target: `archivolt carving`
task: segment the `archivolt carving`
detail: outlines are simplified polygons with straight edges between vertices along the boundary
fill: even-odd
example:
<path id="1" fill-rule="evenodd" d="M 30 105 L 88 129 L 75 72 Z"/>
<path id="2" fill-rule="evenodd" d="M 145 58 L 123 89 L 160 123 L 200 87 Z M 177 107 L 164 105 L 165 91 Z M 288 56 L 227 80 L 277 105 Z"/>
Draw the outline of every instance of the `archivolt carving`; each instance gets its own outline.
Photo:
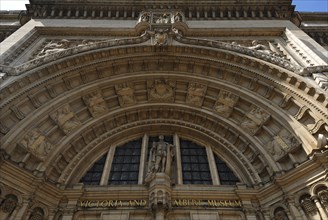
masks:
<path id="1" fill-rule="evenodd" d="M 86 96 L 83 97 L 84 102 L 85 102 L 88 107 L 89 110 L 93 117 L 97 117 L 107 112 L 108 110 L 106 103 L 103 98 L 100 92 L 99 91 L 95 91 L 90 94 Z"/>
<path id="2" fill-rule="evenodd" d="M 126 83 L 128 84 L 115 85 L 115 89 L 118 96 L 119 102 L 121 107 L 126 106 L 127 106 L 135 104 L 136 102 L 134 94 L 134 91 L 132 83 Z"/>
<path id="3" fill-rule="evenodd" d="M 63 131 L 65 134 L 69 134 L 71 132 L 76 128 L 81 125 L 81 123 L 77 117 L 75 115 L 68 104 L 66 104 L 66 105 L 60 108 L 55 112 L 51 114 L 51 117 L 58 125 Z"/>
<path id="4" fill-rule="evenodd" d="M 246 116 L 244 120 L 244 121 L 241 122 L 241 127 L 243 128 L 252 135 L 255 135 L 259 128 L 268 120 L 270 116 L 267 112 L 260 108 L 254 106 L 249 112 L 244 115 Z"/>
<path id="5" fill-rule="evenodd" d="M 233 108 L 237 103 L 239 99 L 239 97 L 238 96 L 227 91 L 221 90 L 219 94 L 219 96 L 214 107 L 217 112 L 225 117 L 229 117 L 233 109 Z"/>
<path id="6" fill-rule="evenodd" d="M 174 100 L 175 86 L 175 82 L 173 81 L 165 80 L 159 79 L 161 80 L 148 81 L 148 92 L 149 100 L 152 101 L 166 101 L 171 102 Z"/>
<path id="7" fill-rule="evenodd" d="M 191 104 L 197 106 L 201 106 L 203 101 L 204 96 L 206 91 L 206 86 L 194 83 L 189 83 L 187 94 L 186 102 L 187 104 Z"/>
<path id="8" fill-rule="evenodd" d="M 35 128 L 34 128 L 24 136 L 23 140 L 20 141 L 20 144 L 26 148 L 28 152 L 32 153 L 34 155 L 38 158 L 42 160 L 44 160 L 51 150 L 52 150 L 53 146 L 40 131 L 39 129 Z"/>

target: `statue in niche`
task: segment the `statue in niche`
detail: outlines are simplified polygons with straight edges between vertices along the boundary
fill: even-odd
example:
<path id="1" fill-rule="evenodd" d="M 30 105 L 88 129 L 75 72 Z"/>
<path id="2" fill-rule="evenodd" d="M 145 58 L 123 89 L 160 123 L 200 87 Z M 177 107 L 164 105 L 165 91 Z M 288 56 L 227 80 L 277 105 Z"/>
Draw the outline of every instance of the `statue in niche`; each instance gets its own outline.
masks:
<path id="1" fill-rule="evenodd" d="M 31 153 L 35 156 L 42 160 L 44 160 L 51 150 L 53 146 L 52 144 L 47 141 L 45 136 L 41 134 L 41 133 L 38 129 L 34 128 L 25 135 L 23 139 L 20 143 L 23 146 Z"/>
<path id="2" fill-rule="evenodd" d="M 174 147 L 175 146 L 164 141 L 164 136 L 160 134 L 158 142 L 153 142 L 149 155 L 148 162 L 148 169 L 147 174 L 145 179 L 145 183 L 151 181 L 155 174 L 158 173 L 164 173 L 168 175 L 170 175 L 171 171 L 171 165 L 173 158 L 175 154 Z"/>
<path id="3" fill-rule="evenodd" d="M 59 109 L 54 113 L 52 115 L 53 120 L 55 121 L 64 132 L 66 134 L 68 134 L 74 129 L 80 125 L 81 125 L 81 123 L 77 118 L 73 112 L 71 110 L 69 105 L 65 105 L 65 106 Z"/>
<path id="4" fill-rule="evenodd" d="M 83 99 L 87 106 L 92 116 L 97 117 L 105 113 L 108 109 L 106 105 L 106 103 L 100 93 L 101 92 L 95 91 L 97 92 L 94 92 L 88 96 L 83 97 Z"/>
<path id="5" fill-rule="evenodd" d="M 41 51 L 38 55 L 39 57 L 42 56 L 46 56 L 50 54 L 65 50 L 69 48 L 70 44 L 69 40 L 63 39 L 61 41 L 57 42 L 52 42 L 52 41 L 47 44 Z"/>
<path id="6" fill-rule="evenodd" d="M 239 99 L 240 98 L 232 93 L 222 90 L 221 90 L 219 94 L 219 96 L 214 108 L 219 114 L 225 117 L 229 117 L 233 109 L 233 108 L 237 103 Z"/>
<path id="7" fill-rule="evenodd" d="M 201 106 L 202 105 L 202 101 L 206 90 L 206 87 L 203 85 L 199 85 L 194 83 L 190 83 L 188 89 L 187 97 L 186 102 L 187 103 L 192 104 L 197 106 Z"/>
<path id="8" fill-rule="evenodd" d="M 133 89 L 131 85 L 129 85 L 117 86 L 119 85 L 115 86 L 116 92 L 118 96 L 120 105 L 122 106 L 126 106 L 130 105 L 135 104 L 134 90 Z"/>
<path id="9" fill-rule="evenodd" d="M 270 51 L 270 48 L 264 45 L 259 43 L 259 41 L 255 40 L 252 41 L 252 46 L 247 48 L 250 48 L 248 49 L 256 50 L 263 53 L 267 54 L 271 54 L 273 53 L 271 49 Z"/>
<path id="10" fill-rule="evenodd" d="M 5 196 L 7 197 L 2 201 L 1 208 L 1 210 L 5 213 L 10 213 L 8 214 L 12 213 L 15 209 L 18 203 L 18 200 L 16 196 L 11 194 L 9 195 Z"/>
<path id="11" fill-rule="evenodd" d="M 175 100 L 174 99 L 174 87 L 175 87 L 174 83 L 167 80 L 155 80 L 153 84 L 150 86 L 149 95 L 149 99 L 152 100 L 171 101 Z"/>
<path id="12" fill-rule="evenodd" d="M 276 220 L 289 220 L 289 219 L 286 212 L 282 209 L 277 211 L 276 211 L 274 215 L 275 219 Z"/>

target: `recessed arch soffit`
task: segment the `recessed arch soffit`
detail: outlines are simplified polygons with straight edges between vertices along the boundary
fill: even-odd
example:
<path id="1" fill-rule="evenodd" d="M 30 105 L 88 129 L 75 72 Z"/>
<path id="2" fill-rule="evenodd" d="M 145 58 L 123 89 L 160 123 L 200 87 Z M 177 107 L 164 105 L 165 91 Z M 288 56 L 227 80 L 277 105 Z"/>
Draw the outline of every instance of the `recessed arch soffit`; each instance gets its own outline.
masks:
<path id="1" fill-rule="evenodd" d="M 74 159 L 59 153 L 65 149 L 77 153 L 73 142 L 79 140 L 88 148 L 87 134 L 90 132 L 96 135 L 106 133 L 110 129 L 101 122 L 117 123 L 116 115 L 122 115 L 127 118 L 129 108 L 141 113 L 149 107 L 155 115 L 161 112 L 182 112 L 178 118 L 179 123 L 187 122 L 192 126 L 199 126 L 198 133 L 204 133 L 209 129 L 219 137 L 227 140 L 249 165 L 249 169 L 263 176 L 253 176 L 250 182 L 258 183 L 270 177 L 272 173 L 290 169 L 296 164 L 303 162 L 311 151 L 316 148 L 316 134 L 325 132 L 327 117 L 324 111 L 327 105 L 326 97 L 307 85 L 299 76 L 281 68 L 256 59 L 246 57 L 247 62 L 241 62 L 242 56 L 232 53 L 226 56 L 224 52 L 206 49 L 180 46 L 156 47 L 139 46 L 135 47 L 115 48 L 71 57 L 31 70 L 3 89 L 2 104 L 1 134 L 4 142 L 3 149 L 10 155 L 12 160 L 31 170 L 47 170 L 49 177 L 52 181 L 68 181 L 57 174 L 68 168 Z M 226 128 L 231 137 L 230 141 L 215 128 Z M 43 140 L 43 146 L 30 140 L 33 135 L 39 140 Z M 237 139 L 244 144 L 242 150 L 235 145 Z M 60 122 L 58 115 L 61 111 L 65 116 Z M 148 123 L 156 125 L 156 116 Z M 96 130 L 102 127 L 106 130 L 102 133 Z M 266 149 L 262 146 L 271 146 L 277 149 Z M 199 121 L 194 121 L 195 114 L 199 115 Z M 47 167 L 57 165 L 56 171 Z M 166 90 L 164 97 L 160 89 Z M 296 139 L 286 139 L 287 135 Z M 238 163 L 245 164 L 240 158 Z M 190 118 L 183 119 L 184 114 Z M 92 110 L 98 107 L 103 110 Z M 258 171 L 263 165 L 262 172 Z M 302 136 L 296 136 L 300 132 Z"/>

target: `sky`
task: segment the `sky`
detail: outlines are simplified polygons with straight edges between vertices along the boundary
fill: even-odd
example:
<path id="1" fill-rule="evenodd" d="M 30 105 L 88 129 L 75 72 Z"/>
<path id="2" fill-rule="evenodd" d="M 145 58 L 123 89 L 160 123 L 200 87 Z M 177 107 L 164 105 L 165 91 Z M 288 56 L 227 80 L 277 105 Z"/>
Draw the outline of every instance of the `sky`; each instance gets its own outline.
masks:
<path id="1" fill-rule="evenodd" d="M 328 1 L 326 0 L 293 0 L 293 5 L 296 5 L 296 11 L 319 12 L 328 12 Z M 27 4 L 30 2 L 27 0 L 0 0 L 0 10 L 25 10 L 25 4 Z"/>

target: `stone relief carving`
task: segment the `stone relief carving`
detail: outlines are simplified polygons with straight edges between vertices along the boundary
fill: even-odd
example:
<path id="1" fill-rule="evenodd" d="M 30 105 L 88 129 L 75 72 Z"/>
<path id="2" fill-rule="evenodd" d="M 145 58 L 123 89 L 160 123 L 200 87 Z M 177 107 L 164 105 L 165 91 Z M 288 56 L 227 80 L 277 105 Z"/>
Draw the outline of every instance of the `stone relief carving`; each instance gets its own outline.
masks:
<path id="1" fill-rule="evenodd" d="M 126 106 L 132 105 L 136 103 L 136 101 L 135 99 L 133 85 L 129 84 L 125 84 L 123 85 L 115 85 L 115 89 L 118 96 L 119 102 L 121 107 Z"/>
<path id="2" fill-rule="evenodd" d="M 194 83 L 189 83 L 188 90 L 187 89 L 187 94 L 186 103 L 191 104 L 197 106 L 201 106 L 203 101 L 206 90 L 206 86 Z"/>
<path id="3" fill-rule="evenodd" d="M 154 13 L 153 16 L 153 23 L 160 24 L 165 24 L 170 23 L 170 14 L 164 13 L 158 13 L 160 14 Z"/>
<path id="4" fill-rule="evenodd" d="M 251 135 L 255 135 L 255 134 L 260 127 L 261 126 L 268 120 L 270 116 L 267 112 L 260 108 L 255 106 L 247 113 L 246 113 L 244 121 L 241 123 L 241 127 L 251 134 Z"/>
<path id="5" fill-rule="evenodd" d="M 150 22 L 150 20 L 151 14 L 148 12 L 145 12 L 141 13 L 138 23 L 139 22 Z"/>
<path id="6" fill-rule="evenodd" d="M 50 41 L 40 52 L 38 55 L 39 57 L 42 56 L 46 56 L 50 54 L 65 50 L 69 48 L 70 46 L 70 41 L 66 40 L 67 39 L 63 39 L 57 42 Z"/>
<path id="7" fill-rule="evenodd" d="M 252 42 L 252 46 L 248 47 L 249 49 L 256 50 L 263 53 L 268 54 L 273 54 L 273 51 L 267 46 L 263 44 L 262 44 L 257 40 L 253 40 Z"/>
<path id="8" fill-rule="evenodd" d="M 171 171 L 171 165 L 173 158 L 175 154 L 174 145 L 168 143 L 164 141 L 164 136 L 160 134 L 158 142 L 153 142 L 152 145 L 149 155 L 148 162 L 148 169 L 147 174 L 145 180 L 145 182 L 149 182 L 153 177 L 155 173 L 164 173 L 168 175 L 170 175 Z"/>
<path id="9" fill-rule="evenodd" d="M 148 82 L 148 96 L 150 101 L 174 101 L 175 86 L 175 82 L 174 82 L 167 80 L 156 80 L 152 82 Z"/>
<path id="10" fill-rule="evenodd" d="M 76 128 L 81 125 L 81 123 L 74 113 L 71 109 L 69 105 L 67 104 L 52 114 L 51 113 L 51 117 L 58 125 L 63 131 L 65 134 L 69 134 L 70 132 Z"/>
<path id="11" fill-rule="evenodd" d="M 108 109 L 106 105 L 106 103 L 101 94 L 99 91 L 95 91 L 95 92 L 83 97 L 83 99 L 88 108 L 90 112 L 93 117 L 97 117 L 102 115 L 108 111 Z"/>
<path id="12" fill-rule="evenodd" d="M 26 148 L 28 152 L 29 152 L 38 158 L 42 160 L 46 159 L 45 158 L 49 153 L 53 147 L 53 146 L 39 130 L 40 129 L 34 128 L 26 134 L 20 144 Z"/>
<path id="13" fill-rule="evenodd" d="M 151 44 L 159 46 L 163 46 L 168 44 L 168 38 L 169 36 L 167 32 L 168 32 L 168 30 L 158 29 L 151 33 L 151 35 L 153 35 L 152 39 L 153 43 Z"/>
<path id="14" fill-rule="evenodd" d="M 233 110 L 233 108 L 237 103 L 239 99 L 240 98 L 236 95 L 227 91 L 221 90 L 220 92 L 214 108 L 219 114 L 225 117 L 229 117 L 231 113 Z"/>
<path id="15" fill-rule="evenodd" d="M 287 135 L 280 135 L 282 136 L 277 135 L 272 138 L 274 139 L 270 142 L 269 147 L 269 149 L 268 149 L 270 153 L 274 158 L 274 159 L 278 159 L 285 155 L 288 151 L 300 145 L 300 144 L 297 139 L 293 136 L 289 134 L 285 134 Z"/>

